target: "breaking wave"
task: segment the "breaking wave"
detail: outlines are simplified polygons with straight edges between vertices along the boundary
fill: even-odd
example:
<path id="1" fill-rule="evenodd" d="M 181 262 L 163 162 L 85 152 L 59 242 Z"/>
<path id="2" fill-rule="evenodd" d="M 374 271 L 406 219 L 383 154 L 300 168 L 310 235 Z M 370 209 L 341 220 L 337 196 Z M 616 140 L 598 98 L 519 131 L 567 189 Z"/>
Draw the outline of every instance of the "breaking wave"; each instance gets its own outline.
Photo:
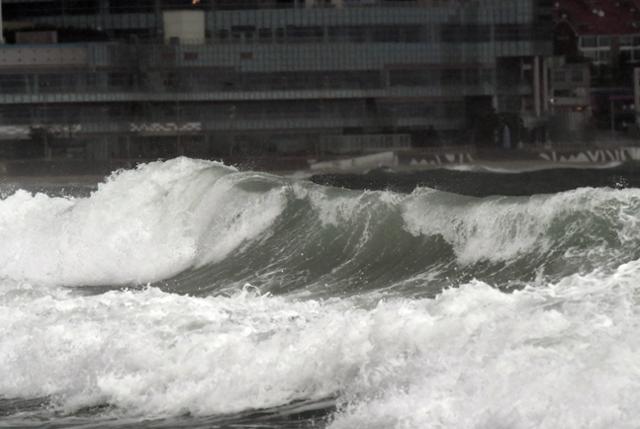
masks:
<path id="1" fill-rule="evenodd" d="M 422 188 L 408 195 L 389 192 L 347 191 L 261 173 L 241 172 L 218 163 L 181 158 L 114 173 L 88 197 L 56 197 L 19 191 L 0 200 L 0 392 L 0 417 L 10 426 L 60 418 L 80 419 L 83 425 L 116 418 L 131 421 L 189 416 L 194 419 L 225 415 L 232 420 L 260 410 L 320 409 L 323 425 L 334 428 L 513 427 L 636 427 L 640 424 L 639 305 L 640 191 L 636 189 L 585 188 L 551 195 L 474 198 Z"/>
<path id="2" fill-rule="evenodd" d="M 534 279 L 542 275 L 554 279 L 576 272 L 616 266 L 639 257 L 640 234 L 637 215 L 640 210 L 640 191 L 632 189 L 585 188 L 553 195 L 473 198 L 423 188 L 409 195 L 386 192 L 356 192 L 293 181 L 266 174 L 240 172 L 217 163 L 182 158 L 166 162 L 157 162 L 113 174 L 87 198 L 62 198 L 19 191 L 0 201 L 0 278 L 61 286 L 128 285 L 162 282 L 186 293 L 208 292 L 214 288 L 237 287 L 249 282 L 267 292 L 307 291 L 351 293 L 399 286 L 405 293 L 407 288 L 417 293 L 439 292 L 454 276 L 464 282 L 477 278 L 499 285 Z M 425 278 L 432 287 L 426 292 Z"/>

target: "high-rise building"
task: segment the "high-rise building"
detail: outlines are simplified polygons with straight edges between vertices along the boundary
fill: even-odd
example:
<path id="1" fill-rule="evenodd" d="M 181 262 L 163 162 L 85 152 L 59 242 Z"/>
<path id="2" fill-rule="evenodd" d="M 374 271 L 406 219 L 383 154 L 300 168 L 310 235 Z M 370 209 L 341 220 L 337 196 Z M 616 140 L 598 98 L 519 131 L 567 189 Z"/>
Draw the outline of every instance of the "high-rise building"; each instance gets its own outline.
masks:
<path id="1" fill-rule="evenodd" d="M 541 137 L 549 107 L 549 71 L 552 46 L 551 0 L 141 0 L 2 0 L 6 44 L 0 46 L 0 146 L 5 156 L 60 156 L 93 159 L 168 157 L 179 153 L 195 156 L 224 156 L 276 152 L 342 152 L 411 145 L 423 146 L 441 142 L 479 143 L 508 145 Z M 513 142 L 495 142 L 507 134 Z"/>

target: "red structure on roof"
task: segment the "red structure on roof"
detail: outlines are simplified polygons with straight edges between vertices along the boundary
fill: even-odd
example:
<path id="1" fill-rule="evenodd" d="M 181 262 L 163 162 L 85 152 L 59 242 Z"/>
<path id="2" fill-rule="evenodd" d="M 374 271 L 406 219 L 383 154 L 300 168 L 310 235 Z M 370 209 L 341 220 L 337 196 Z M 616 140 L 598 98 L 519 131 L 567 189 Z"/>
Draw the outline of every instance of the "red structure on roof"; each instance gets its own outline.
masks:
<path id="1" fill-rule="evenodd" d="M 640 34 L 640 0 L 556 0 L 554 7 L 554 18 L 556 23 L 565 22 L 571 25 L 577 35 L 611 35 Z"/>

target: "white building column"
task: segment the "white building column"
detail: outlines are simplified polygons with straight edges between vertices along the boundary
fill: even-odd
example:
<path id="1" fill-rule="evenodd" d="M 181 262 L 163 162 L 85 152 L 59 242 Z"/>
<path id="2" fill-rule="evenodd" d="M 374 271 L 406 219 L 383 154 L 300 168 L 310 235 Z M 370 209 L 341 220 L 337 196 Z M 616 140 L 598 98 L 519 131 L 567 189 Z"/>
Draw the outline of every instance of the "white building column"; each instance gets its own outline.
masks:
<path id="1" fill-rule="evenodd" d="M 535 114 L 538 119 L 541 115 L 541 98 L 540 60 L 539 56 L 535 56 L 533 63 L 533 88 L 534 108 Z"/>
<path id="2" fill-rule="evenodd" d="M 549 75 L 550 71 L 549 62 L 549 58 L 542 57 L 542 74 L 543 72 L 542 81 L 542 110 L 545 114 L 549 112 L 549 96 L 550 92 L 549 83 Z"/>

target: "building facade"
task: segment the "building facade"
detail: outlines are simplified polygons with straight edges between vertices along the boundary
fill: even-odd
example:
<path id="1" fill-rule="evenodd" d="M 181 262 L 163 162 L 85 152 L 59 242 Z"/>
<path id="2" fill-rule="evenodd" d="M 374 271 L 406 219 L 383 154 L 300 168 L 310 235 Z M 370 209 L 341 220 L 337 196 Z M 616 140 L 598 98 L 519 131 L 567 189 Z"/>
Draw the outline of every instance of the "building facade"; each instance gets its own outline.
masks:
<path id="1" fill-rule="evenodd" d="M 89 159 L 152 158 L 186 155 L 225 157 L 279 153 L 345 153 L 345 141 L 357 141 L 354 152 L 441 143 L 512 144 L 540 140 L 550 110 L 551 0 L 206 0 L 174 1 L 76 0 L 3 0 L 5 44 L 0 45 L 0 147 L 5 157 L 73 157 Z M 499 142 L 506 126 L 514 142 Z"/>
<path id="2" fill-rule="evenodd" d="M 556 43 L 560 45 L 564 54 L 576 53 L 587 59 L 595 66 L 605 66 L 616 65 L 620 62 L 636 64 L 640 62 L 640 0 L 558 0 L 554 6 L 556 25 Z"/>
<path id="3" fill-rule="evenodd" d="M 588 126 L 583 127 L 582 133 L 592 135 L 598 130 L 609 138 L 634 136 L 638 133 L 635 117 L 637 105 L 634 101 L 634 69 L 640 65 L 640 0 L 558 0 L 554 5 L 554 18 L 555 24 L 554 49 L 556 54 L 564 56 L 568 61 L 562 68 L 573 68 L 566 73 L 576 73 L 576 82 L 568 81 L 560 87 L 562 92 L 577 95 L 569 104 L 573 105 L 571 113 L 566 110 L 565 132 L 575 130 L 575 125 L 588 122 L 580 118 L 588 112 L 591 117 Z M 590 101 L 589 109 L 581 109 L 579 99 L 587 90 L 577 70 L 589 67 L 591 76 Z M 559 68 L 558 73 L 564 73 Z"/>
<path id="4" fill-rule="evenodd" d="M 591 75 L 590 64 L 586 62 L 567 63 L 565 57 L 555 57 L 552 64 L 551 77 L 551 117 L 550 126 L 554 138 L 564 141 L 587 141 L 591 138 L 588 133 L 592 116 L 591 99 Z"/>

